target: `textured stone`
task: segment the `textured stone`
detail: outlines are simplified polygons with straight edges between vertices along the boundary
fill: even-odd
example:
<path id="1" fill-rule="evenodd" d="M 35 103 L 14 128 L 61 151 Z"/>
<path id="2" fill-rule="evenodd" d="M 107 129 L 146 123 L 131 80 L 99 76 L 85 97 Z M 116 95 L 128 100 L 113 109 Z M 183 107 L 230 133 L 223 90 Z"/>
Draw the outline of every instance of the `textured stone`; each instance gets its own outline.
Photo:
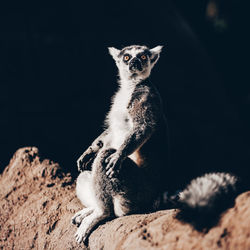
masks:
<path id="1" fill-rule="evenodd" d="M 70 223 L 72 215 L 82 207 L 75 195 L 75 185 L 70 174 L 64 174 L 58 164 L 48 160 L 40 160 L 37 147 L 21 148 L 15 154 L 9 164 L 0 176 L 0 249 L 81 249 L 85 247 L 76 243 L 74 237 L 77 228 Z M 238 196 L 234 206 L 226 211 L 222 216 L 218 224 L 207 232 L 199 232 L 190 225 L 179 221 L 175 217 L 177 210 L 167 210 L 149 214 L 131 215 L 115 219 L 100 226 L 90 235 L 89 244 L 90 249 L 105 249 L 109 250 L 116 249 L 186 249 L 250 249 L 250 191 Z"/>

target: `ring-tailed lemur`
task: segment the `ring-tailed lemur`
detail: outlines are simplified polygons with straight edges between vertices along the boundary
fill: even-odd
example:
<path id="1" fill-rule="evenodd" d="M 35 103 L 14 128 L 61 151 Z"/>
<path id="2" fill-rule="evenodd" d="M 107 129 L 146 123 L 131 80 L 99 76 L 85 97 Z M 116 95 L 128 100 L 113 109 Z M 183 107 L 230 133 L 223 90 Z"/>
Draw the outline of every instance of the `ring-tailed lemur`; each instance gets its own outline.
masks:
<path id="1" fill-rule="evenodd" d="M 78 169 L 83 171 L 77 179 L 76 192 L 78 197 L 86 208 L 82 209 L 72 218 L 72 222 L 79 226 L 75 236 L 78 242 L 85 241 L 95 226 L 104 219 L 113 215 L 121 216 L 137 212 L 150 211 L 157 203 L 159 195 L 166 186 L 167 179 L 172 176 L 164 176 L 164 169 L 168 168 L 167 159 L 167 143 L 166 122 L 159 93 L 149 79 L 150 73 L 160 56 L 162 45 L 151 49 L 145 46 L 134 45 L 121 49 L 109 48 L 110 53 L 114 59 L 119 71 L 119 89 L 112 100 L 112 105 L 105 122 L 106 128 L 103 133 L 99 136 L 77 161 Z M 222 194 L 228 192 L 229 186 L 233 188 L 236 182 L 236 178 L 227 174 L 221 173 L 206 176 L 193 181 L 187 189 L 180 193 L 179 206 L 190 208 L 205 207 L 214 201 L 217 190 Z"/>

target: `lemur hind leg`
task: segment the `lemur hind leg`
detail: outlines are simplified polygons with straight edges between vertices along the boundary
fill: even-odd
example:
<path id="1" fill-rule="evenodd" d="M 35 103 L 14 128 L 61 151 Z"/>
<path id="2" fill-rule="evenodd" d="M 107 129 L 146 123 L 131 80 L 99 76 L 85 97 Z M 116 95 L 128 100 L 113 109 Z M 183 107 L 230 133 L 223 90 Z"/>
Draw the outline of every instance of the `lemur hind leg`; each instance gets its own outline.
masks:
<path id="1" fill-rule="evenodd" d="M 84 205 L 90 206 L 91 209 L 87 211 L 83 209 L 75 220 L 77 221 L 79 216 L 82 220 L 80 225 L 75 235 L 76 239 L 78 243 L 82 242 L 86 243 L 90 234 L 93 230 L 95 226 L 103 220 L 109 217 L 113 214 L 112 198 L 111 198 L 109 182 L 108 181 L 105 172 L 105 164 L 104 162 L 107 156 L 114 151 L 106 150 L 102 150 L 97 156 L 94 161 L 92 166 L 92 170 L 90 174 L 84 172 L 78 177 L 77 186 L 77 193 L 78 197 Z M 91 190 L 86 191 L 86 195 L 84 197 L 83 192 L 85 192 L 84 188 Z M 85 184 L 89 181 L 88 185 Z"/>
<path id="2" fill-rule="evenodd" d="M 118 217 L 126 215 L 133 213 L 142 213 L 151 211 L 152 205 L 157 193 L 154 190 L 156 184 L 152 182 L 153 177 L 147 173 L 147 167 L 139 167 L 134 161 L 127 157 L 123 162 L 121 170 L 117 177 L 119 185 L 117 192 L 113 192 L 112 194 L 114 210 L 115 215 Z"/>
<path id="3" fill-rule="evenodd" d="M 123 161 L 123 166 L 120 173 L 118 174 L 117 178 L 110 179 L 106 174 L 106 166 L 105 159 L 115 152 L 114 148 L 100 151 L 93 163 L 91 175 L 85 174 L 83 173 L 81 178 L 79 175 L 77 193 L 79 192 L 78 196 L 85 206 L 89 202 L 90 207 L 94 210 L 85 210 L 76 217 L 76 223 L 82 219 L 81 223 L 75 235 L 77 242 L 87 241 L 90 234 L 93 230 L 95 226 L 105 219 L 114 215 L 118 216 L 123 216 L 134 212 L 145 211 L 149 207 L 152 196 L 152 186 L 149 185 L 149 181 L 146 177 L 144 169 L 140 169 L 131 159 L 127 158 Z M 84 188 L 84 184 L 81 184 L 82 182 L 86 184 L 86 180 L 90 180 L 90 185 L 87 187 L 92 187 L 89 198 L 91 202 L 86 201 L 87 195 L 83 197 L 80 191 L 80 187 Z"/>
<path id="4" fill-rule="evenodd" d="M 81 202 L 86 208 L 83 209 L 77 212 L 72 218 L 72 223 L 77 225 L 79 226 L 84 218 L 92 213 L 96 204 L 96 203 L 92 186 L 92 175 L 91 171 L 85 171 L 81 173 L 77 179 L 76 186 L 76 192 L 77 196 Z"/>

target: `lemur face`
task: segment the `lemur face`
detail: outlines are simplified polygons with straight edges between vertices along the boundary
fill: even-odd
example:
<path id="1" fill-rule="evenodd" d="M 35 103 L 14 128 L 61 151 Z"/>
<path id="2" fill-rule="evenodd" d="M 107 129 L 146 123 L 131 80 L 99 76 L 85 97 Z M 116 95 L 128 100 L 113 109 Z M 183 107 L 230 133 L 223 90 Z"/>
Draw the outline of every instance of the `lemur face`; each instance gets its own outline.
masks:
<path id="1" fill-rule="evenodd" d="M 150 75 L 151 70 L 159 58 L 162 46 L 158 46 L 152 49 L 147 48 L 149 47 L 144 46 L 132 45 L 119 50 L 115 48 L 109 48 L 110 53 L 114 59 L 119 70 L 120 75 L 121 79 L 127 79 L 142 80 L 146 78 Z"/>

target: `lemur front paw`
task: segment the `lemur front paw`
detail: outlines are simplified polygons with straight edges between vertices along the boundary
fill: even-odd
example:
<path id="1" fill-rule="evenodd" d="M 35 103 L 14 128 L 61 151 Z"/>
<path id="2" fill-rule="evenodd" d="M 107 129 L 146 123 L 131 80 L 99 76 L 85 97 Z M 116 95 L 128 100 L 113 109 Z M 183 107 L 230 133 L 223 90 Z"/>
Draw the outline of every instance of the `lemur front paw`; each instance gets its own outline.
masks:
<path id="1" fill-rule="evenodd" d="M 105 160 L 105 163 L 107 163 L 106 170 L 106 175 L 110 178 L 114 177 L 118 174 L 119 174 L 120 169 L 123 159 L 119 153 L 117 152 L 116 152 L 111 155 Z"/>
<path id="2" fill-rule="evenodd" d="M 90 170 L 91 168 L 91 166 L 95 158 L 96 154 L 97 153 L 93 151 L 91 147 L 90 147 L 78 158 L 77 163 L 78 171 Z"/>

